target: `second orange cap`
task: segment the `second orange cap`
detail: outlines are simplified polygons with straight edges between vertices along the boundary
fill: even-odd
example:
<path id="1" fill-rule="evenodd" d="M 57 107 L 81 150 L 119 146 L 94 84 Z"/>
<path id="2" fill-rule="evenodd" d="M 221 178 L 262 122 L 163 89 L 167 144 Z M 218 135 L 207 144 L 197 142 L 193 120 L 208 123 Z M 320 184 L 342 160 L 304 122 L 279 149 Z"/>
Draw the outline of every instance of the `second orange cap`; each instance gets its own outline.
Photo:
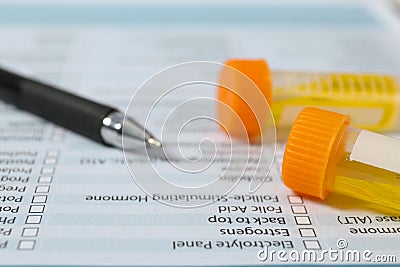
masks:
<path id="1" fill-rule="evenodd" d="M 266 120 L 265 115 L 266 110 L 259 110 L 270 108 L 258 103 L 262 100 L 257 98 L 264 98 L 270 106 L 272 99 L 272 82 L 270 70 L 266 61 L 262 59 L 230 59 L 223 64 L 238 71 L 221 71 L 220 80 L 220 84 L 229 84 L 231 88 L 228 89 L 223 86 L 219 86 L 217 97 L 220 102 L 230 107 L 233 112 L 226 112 L 226 108 L 219 104 L 217 110 L 218 116 L 218 120 L 227 132 L 231 135 L 238 138 L 242 138 L 243 132 L 239 128 L 237 117 L 239 117 L 240 121 L 244 125 L 247 136 L 250 140 L 254 139 L 261 135 L 260 123 L 265 123 Z M 250 79 L 255 86 L 251 86 L 249 82 Z M 243 74 L 249 78 L 243 79 Z M 259 89 L 259 93 L 254 91 Z M 259 117 L 258 114 L 264 114 Z"/>

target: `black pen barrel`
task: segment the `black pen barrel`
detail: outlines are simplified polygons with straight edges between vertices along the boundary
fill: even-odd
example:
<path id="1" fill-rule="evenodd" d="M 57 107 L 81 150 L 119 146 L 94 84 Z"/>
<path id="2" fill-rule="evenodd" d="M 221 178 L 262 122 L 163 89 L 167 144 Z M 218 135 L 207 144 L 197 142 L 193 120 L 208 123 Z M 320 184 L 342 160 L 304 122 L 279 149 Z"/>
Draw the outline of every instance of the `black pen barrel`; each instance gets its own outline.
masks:
<path id="1" fill-rule="evenodd" d="M 68 129 L 85 136 L 93 140 L 104 143 L 100 134 L 100 130 L 102 126 L 102 120 L 115 109 L 83 98 L 56 88 L 50 85 L 37 81 L 0 69 L 0 98 L 7 102 L 15 105 L 19 108 L 28 111 Z"/>

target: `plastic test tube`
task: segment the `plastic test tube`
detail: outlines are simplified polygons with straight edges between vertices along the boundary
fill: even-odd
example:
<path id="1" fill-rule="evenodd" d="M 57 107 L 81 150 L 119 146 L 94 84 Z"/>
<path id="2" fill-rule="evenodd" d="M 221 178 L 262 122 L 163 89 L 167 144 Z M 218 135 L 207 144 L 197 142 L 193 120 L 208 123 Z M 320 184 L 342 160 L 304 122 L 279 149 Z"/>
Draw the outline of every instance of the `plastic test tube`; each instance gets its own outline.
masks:
<path id="1" fill-rule="evenodd" d="M 304 107 L 313 106 L 348 114 L 352 116 L 352 123 L 358 127 L 374 131 L 393 131 L 400 128 L 400 90 L 397 80 L 394 76 L 378 74 L 325 73 L 276 71 L 270 71 L 266 61 L 262 59 L 233 59 L 225 61 L 225 65 L 235 68 L 246 75 L 255 83 L 269 103 L 275 122 L 279 139 L 285 140 L 289 134 L 290 128 L 298 114 Z M 239 83 L 232 89 L 236 92 L 236 96 L 221 86 L 218 90 L 218 99 L 232 108 L 244 121 L 250 138 L 260 133 L 253 129 L 258 127 L 254 123 L 246 122 L 248 115 L 247 108 L 240 99 L 240 95 L 248 93 L 246 88 L 241 88 Z M 226 129 L 235 135 L 235 125 L 230 125 L 228 116 L 217 115 L 226 126 L 233 129 Z M 236 77 L 222 77 L 228 79 L 236 80 Z"/>
<path id="2" fill-rule="evenodd" d="M 400 210 L 400 140 L 350 126 L 350 116 L 315 108 L 309 107 L 301 111 L 292 128 L 287 142 L 282 165 L 282 179 L 286 185 L 297 192 L 323 199 L 327 198 L 330 191 L 380 205 Z"/>

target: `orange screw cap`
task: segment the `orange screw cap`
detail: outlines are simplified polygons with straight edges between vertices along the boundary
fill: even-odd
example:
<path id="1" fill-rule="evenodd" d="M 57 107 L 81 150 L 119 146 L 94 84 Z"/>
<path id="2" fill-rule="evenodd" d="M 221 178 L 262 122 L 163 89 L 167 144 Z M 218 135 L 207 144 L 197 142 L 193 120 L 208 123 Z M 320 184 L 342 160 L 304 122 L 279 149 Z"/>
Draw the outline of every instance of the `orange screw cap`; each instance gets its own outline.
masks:
<path id="1" fill-rule="evenodd" d="M 343 140 L 345 131 L 350 122 L 350 116 L 316 108 L 309 107 L 302 110 L 298 116 L 292 128 L 287 142 L 283 160 L 282 171 L 282 178 L 284 183 L 290 188 L 300 193 L 324 199 L 329 195 L 326 189 L 326 184 L 332 180 L 338 159 L 337 155 L 343 155 L 345 148 L 344 146 L 345 140 Z"/>
<path id="2" fill-rule="evenodd" d="M 270 106 L 272 98 L 272 86 L 270 70 L 265 60 L 261 59 L 229 59 L 224 64 L 237 70 L 239 72 L 235 72 L 224 69 L 221 72 L 219 85 L 229 85 L 228 89 L 222 86 L 218 86 L 218 100 L 231 108 L 235 114 L 231 112 L 226 112 L 226 106 L 225 107 L 219 103 L 217 106 L 218 119 L 228 133 L 235 137 L 243 138 L 243 131 L 239 131 L 238 118 L 243 123 L 247 137 L 251 140 L 261 135 L 261 131 L 260 124 L 263 124 L 268 119 L 259 114 L 265 114 L 266 105 L 260 104 L 263 100 L 257 99 L 263 96 Z M 254 83 L 262 93 L 254 92 L 255 86 L 250 86 L 249 80 Z M 249 79 L 245 80 L 241 74 L 246 75 Z"/>

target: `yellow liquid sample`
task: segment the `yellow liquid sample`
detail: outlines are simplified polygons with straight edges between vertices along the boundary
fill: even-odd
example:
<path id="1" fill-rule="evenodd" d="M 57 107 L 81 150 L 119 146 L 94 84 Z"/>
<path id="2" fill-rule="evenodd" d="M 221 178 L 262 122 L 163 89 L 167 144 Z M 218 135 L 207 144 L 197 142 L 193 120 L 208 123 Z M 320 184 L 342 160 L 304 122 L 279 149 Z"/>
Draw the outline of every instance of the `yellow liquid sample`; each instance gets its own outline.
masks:
<path id="1" fill-rule="evenodd" d="M 396 78 L 386 75 L 360 74 L 345 74 L 337 73 L 318 75 L 310 75 L 306 73 L 291 74 L 285 73 L 276 75 L 276 83 L 274 89 L 272 111 L 277 125 L 282 126 L 288 126 L 292 125 L 299 112 L 306 106 L 315 106 L 334 111 L 351 115 L 354 124 L 358 127 L 375 131 L 390 130 L 396 129 L 398 121 L 398 113 L 399 105 L 398 101 L 399 89 Z M 280 83 L 279 80 L 285 80 Z"/>
<path id="2" fill-rule="evenodd" d="M 345 158 L 340 162 L 337 170 L 335 179 L 330 187 L 330 191 L 331 191 L 369 202 L 388 207 L 396 210 L 400 210 L 400 174 L 394 172 L 379 168 L 355 161 L 350 161 L 349 153 L 346 153 Z"/>

